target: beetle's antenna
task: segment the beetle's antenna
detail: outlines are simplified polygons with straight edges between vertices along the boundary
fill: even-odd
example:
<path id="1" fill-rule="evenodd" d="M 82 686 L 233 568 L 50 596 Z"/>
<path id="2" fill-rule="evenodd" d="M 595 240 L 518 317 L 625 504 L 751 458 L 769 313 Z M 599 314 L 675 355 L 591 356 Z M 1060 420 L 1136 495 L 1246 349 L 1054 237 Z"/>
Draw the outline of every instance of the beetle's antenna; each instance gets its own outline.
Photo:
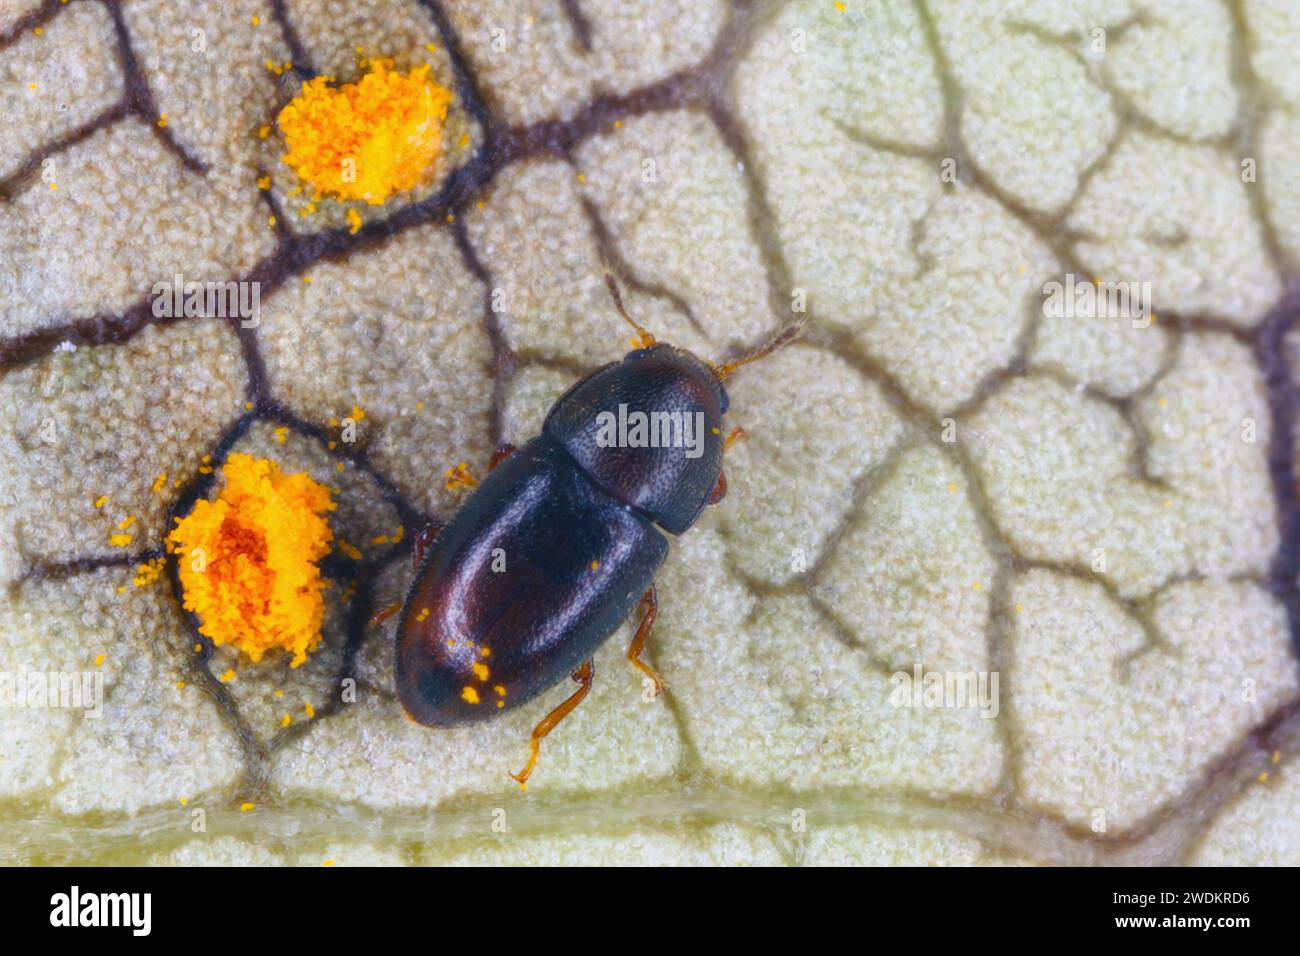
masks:
<path id="1" fill-rule="evenodd" d="M 643 327 L 630 316 L 624 307 L 619 288 L 615 279 L 611 273 L 606 272 L 604 278 L 618 312 L 636 331 L 638 337 L 637 348 L 649 348 L 655 344 L 656 340 L 652 333 Z"/>
<path id="2" fill-rule="evenodd" d="M 765 344 L 739 358 L 713 367 L 719 381 L 723 381 L 733 373 L 736 369 L 765 357 L 795 341 L 804 331 L 805 319 L 802 318 L 785 326 L 771 337 Z"/>

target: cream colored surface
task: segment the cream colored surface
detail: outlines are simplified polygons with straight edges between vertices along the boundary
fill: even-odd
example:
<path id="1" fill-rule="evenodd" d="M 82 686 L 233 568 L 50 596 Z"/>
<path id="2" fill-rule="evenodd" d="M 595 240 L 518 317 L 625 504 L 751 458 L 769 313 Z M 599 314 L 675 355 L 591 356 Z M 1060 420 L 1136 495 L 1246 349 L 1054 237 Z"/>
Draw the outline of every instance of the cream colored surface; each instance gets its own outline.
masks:
<path id="1" fill-rule="evenodd" d="M 549 740 L 526 796 L 505 775 L 523 763 L 528 731 L 568 688 L 489 725 L 438 733 L 407 722 L 392 694 L 392 627 L 370 630 L 355 659 L 356 703 L 340 704 L 335 679 L 345 659 L 344 587 L 332 589 L 324 645 L 301 669 L 217 653 L 206 681 L 165 578 L 139 589 L 131 566 L 78 569 L 64 562 L 123 555 L 107 539 L 134 515 L 132 552 L 161 542 L 168 507 L 245 405 L 248 357 L 231 327 L 210 319 L 148 326 L 120 344 L 45 350 L 0 377 L 0 671 L 101 671 L 108 699 L 100 721 L 59 710 L 0 710 L 0 858 L 5 862 L 320 863 L 953 864 L 1096 862 L 1300 863 L 1296 776 L 1300 731 L 1295 635 L 1267 580 L 1281 540 L 1267 456 L 1274 425 L 1253 332 L 1296 286 L 1300 203 L 1295 178 L 1300 31 L 1292 3 L 1066 3 L 578 3 L 586 31 L 557 3 L 447 2 L 447 19 L 501 128 L 604 117 L 567 147 L 515 158 L 469 196 L 458 223 L 439 215 L 295 270 L 264 298 L 256 340 L 274 399 L 312 426 L 365 410 L 358 430 L 377 475 L 337 459 L 311 437 L 256 423 L 234 448 L 274 457 L 339 489 L 336 533 L 378 563 L 403 520 L 381 483 L 386 478 L 414 508 L 447 515 L 462 498 L 441 477 L 458 460 L 481 472 L 498 438 L 524 441 L 579 371 L 621 356 L 630 333 L 613 312 L 600 274 L 619 270 L 629 309 L 661 338 L 716 358 L 751 347 L 807 305 L 806 341 L 735 375 L 730 420 L 751 434 L 727 456 L 730 496 L 676 543 L 658 582 L 661 611 L 649 651 L 671 691 L 653 702 L 624 660 L 626 626 L 599 652 L 591 697 Z M 301 217 L 273 137 L 258 137 L 298 81 L 265 69 L 290 57 L 268 3 L 122 3 L 123 23 L 173 144 L 133 114 L 51 156 L 52 180 L 6 181 L 30 156 L 116 104 L 123 81 L 107 6 L 75 0 L 35 34 L 26 3 L 0 2 L 0 33 L 23 29 L 0 53 L 6 136 L 0 166 L 0 332 L 6 345 L 74 320 L 121 314 L 162 281 L 242 276 L 276 250 L 268 199 L 284 203 L 292 235 L 346 226 L 341 208 Z M 423 3 L 290 0 L 289 19 L 317 67 L 347 75 L 357 47 L 450 74 L 450 44 Z M 1042 284 L 1064 276 L 1153 282 L 1156 322 L 1045 318 Z M 996 715 L 968 707 L 897 706 L 895 674 L 922 670 L 999 675 Z M 489 131 L 459 103 L 451 123 L 457 144 L 426 191 L 364 214 L 369 224 L 432 195 L 486 140 Z M 375 604 L 401 596 L 410 561 L 399 553 L 376 576 Z M 494 387 L 493 357 L 504 346 L 518 358 L 514 378 Z"/>

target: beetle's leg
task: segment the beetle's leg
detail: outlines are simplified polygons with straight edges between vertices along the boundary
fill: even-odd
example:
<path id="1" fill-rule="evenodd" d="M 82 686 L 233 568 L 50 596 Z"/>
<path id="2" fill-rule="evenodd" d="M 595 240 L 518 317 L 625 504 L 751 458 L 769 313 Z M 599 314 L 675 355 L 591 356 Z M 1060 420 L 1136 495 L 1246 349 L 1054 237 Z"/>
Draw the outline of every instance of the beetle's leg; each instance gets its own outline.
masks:
<path id="1" fill-rule="evenodd" d="M 656 697 L 664 691 L 665 685 L 661 675 L 652 667 L 640 658 L 657 615 L 657 591 L 652 583 L 641 599 L 640 604 L 646 607 L 646 612 L 637 629 L 627 652 L 629 662 L 653 681 Z"/>
<path id="2" fill-rule="evenodd" d="M 490 459 L 489 464 L 489 471 L 493 470 L 504 460 L 517 449 L 515 445 L 508 443 L 503 443 L 495 450 Z"/>
<path id="3" fill-rule="evenodd" d="M 548 714 L 533 730 L 530 742 L 530 754 L 526 765 L 520 773 L 511 775 L 520 785 L 521 790 L 526 790 L 526 783 L 538 760 L 541 741 L 567 716 L 571 713 L 584 698 L 590 690 L 594 676 L 594 663 L 589 660 L 580 667 L 571 677 L 582 685 L 568 698 Z"/>
<path id="4" fill-rule="evenodd" d="M 427 550 L 436 539 L 441 529 L 432 523 L 421 528 L 416 534 L 413 540 L 412 548 L 413 566 L 418 569 Z"/>
<path id="5" fill-rule="evenodd" d="M 723 499 L 727 492 L 727 483 L 724 471 L 720 470 L 718 478 L 707 500 L 707 505 L 715 505 Z M 738 439 L 748 439 L 748 433 L 741 427 L 735 427 L 725 440 L 723 449 L 724 455 Z"/>
<path id="6" fill-rule="evenodd" d="M 373 613 L 370 618 L 370 624 L 377 627 L 380 626 L 401 610 L 402 604 L 401 600 L 387 605 Z"/>
<path id="7" fill-rule="evenodd" d="M 707 505 L 714 505 L 720 502 L 725 496 L 727 492 L 727 483 L 725 473 L 720 470 L 717 481 L 707 500 Z"/>
<path id="8" fill-rule="evenodd" d="M 425 553 L 436 539 L 441 529 L 437 525 L 429 524 L 421 528 L 413 537 L 412 544 L 413 567 L 418 571 Z M 402 601 L 397 601 L 383 607 L 372 614 L 369 622 L 374 626 L 380 626 L 394 615 L 399 612 L 402 606 Z"/>

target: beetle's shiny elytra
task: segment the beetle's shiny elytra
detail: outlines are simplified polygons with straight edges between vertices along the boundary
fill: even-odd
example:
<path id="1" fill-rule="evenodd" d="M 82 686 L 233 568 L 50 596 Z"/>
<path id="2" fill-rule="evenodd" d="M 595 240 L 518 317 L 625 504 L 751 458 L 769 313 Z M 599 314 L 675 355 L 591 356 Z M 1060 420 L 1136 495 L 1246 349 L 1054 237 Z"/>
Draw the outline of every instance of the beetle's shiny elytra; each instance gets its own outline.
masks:
<path id="1" fill-rule="evenodd" d="M 584 696 L 593 678 L 591 656 L 641 601 L 648 609 L 627 656 L 662 689 L 658 675 L 638 658 L 656 610 L 653 578 L 670 550 L 664 531 L 677 536 L 692 526 L 706 506 L 724 495 L 722 421 L 729 403 L 722 379 L 739 363 L 715 368 L 684 349 L 651 343 L 579 380 L 550 410 L 540 435 L 510 454 L 487 475 L 418 562 L 417 575 L 401 608 L 396 649 L 396 688 L 406 713 L 421 724 L 442 727 L 484 720 L 528 702 L 570 675 L 582 686 L 534 730 L 529 766 L 515 778 L 524 783 L 536 760 L 539 742 Z M 634 418 L 638 412 L 699 430 L 691 450 L 679 443 L 611 443 L 601 430 L 614 412 Z M 637 325 L 643 343 L 654 339 Z"/>

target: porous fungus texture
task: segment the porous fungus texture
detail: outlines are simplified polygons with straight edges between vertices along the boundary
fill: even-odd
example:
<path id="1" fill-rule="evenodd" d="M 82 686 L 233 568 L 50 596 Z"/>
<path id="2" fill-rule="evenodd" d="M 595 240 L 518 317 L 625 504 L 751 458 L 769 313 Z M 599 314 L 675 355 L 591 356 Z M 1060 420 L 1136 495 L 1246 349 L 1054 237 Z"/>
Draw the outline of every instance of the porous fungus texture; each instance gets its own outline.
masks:
<path id="1" fill-rule="evenodd" d="M 273 461 L 233 453 L 222 469 L 226 485 L 215 500 L 200 499 L 188 516 L 178 519 L 167 541 L 177 558 L 185 608 L 199 616 L 199 632 L 218 645 L 232 644 L 257 663 L 269 649 L 283 649 L 292 655 L 291 665 L 297 667 L 319 643 L 324 610 L 324 582 L 317 563 L 329 552 L 333 535 L 324 514 L 335 508 L 328 489 L 305 474 L 285 475 Z"/>
<path id="2" fill-rule="evenodd" d="M 430 79 L 430 66 L 420 65 L 405 73 L 395 70 L 391 59 L 369 60 L 369 71 L 357 81 L 333 87 L 331 77 L 315 77 L 304 84 L 300 93 L 281 110 L 277 121 L 288 149 L 282 160 L 320 195 L 344 201 L 362 200 L 377 206 L 394 194 L 426 184 L 434 174 L 441 149 L 451 93 Z"/>

